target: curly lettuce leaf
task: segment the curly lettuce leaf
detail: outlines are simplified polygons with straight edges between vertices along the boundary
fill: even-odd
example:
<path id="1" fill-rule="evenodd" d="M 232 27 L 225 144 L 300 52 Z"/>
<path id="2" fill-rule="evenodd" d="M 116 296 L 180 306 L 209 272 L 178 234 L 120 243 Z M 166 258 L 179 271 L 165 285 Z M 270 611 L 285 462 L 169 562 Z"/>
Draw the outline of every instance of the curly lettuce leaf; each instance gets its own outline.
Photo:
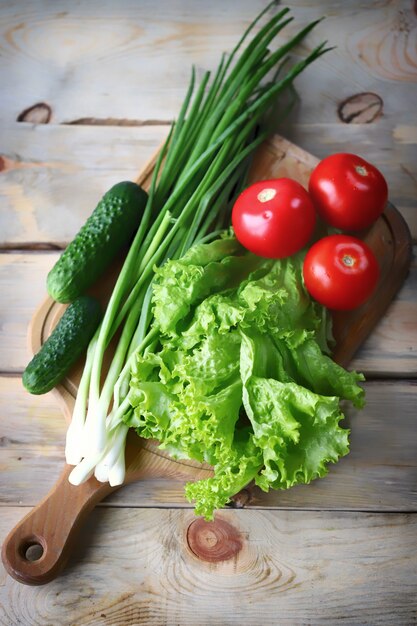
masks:
<path id="1" fill-rule="evenodd" d="M 248 273 L 262 263 L 262 260 L 252 255 L 243 255 L 241 246 L 234 237 L 226 237 L 207 244 L 198 244 L 193 247 L 179 260 L 173 260 L 156 269 L 153 287 L 154 323 L 164 333 L 176 337 L 180 335 L 183 329 L 183 322 L 189 314 L 193 306 L 200 303 L 211 294 L 226 289 L 236 287 Z"/>
<path id="2" fill-rule="evenodd" d="M 309 298 L 302 280 L 302 254 L 283 260 L 262 259 L 244 252 L 233 237 L 227 236 L 214 242 L 196 245 L 181 259 L 167 262 L 157 273 L 153 293 L 154 316 L 153 327 L 159 333 L 153 347 L 138 355 L 132 371 L 130 401 L 134 410 L 129 420 L 140 436 L 154 439 L 175 458 L 190 458 L 213 466 L 213 477 L 186 485 L 186 497 L 195 503 L 196 513 L 211 519 L 215 510 L 225 505 L 231 497 L 252 480 L 263 489 L 284 489 L 325 475 L 330 464 L 349 452 L 348 430 L 341 427 L 340 399 L 346 399 L 358 406 L 363 406 L 364 392 L 358 383 L 364 378 L 355 372 L 349 372 L 332 361 L 328 354 L 331 331 L 329 318 L 324 309 Z"/>
<path id="3" fill-rule="evenodd" d="M 255 446 L 252 440 L 242 444 L 237 443 L 229 450 L 227 463 L 219 465 L 214 468 L 214 476 L 206 479 L 187 483 L 185 487 L 186 498 L 191 502 L 195 502 L 195 514 L 203 516 L 208 520 L 212 520 L 215 511 L 225 506 L 231 498 L 247 485 L 257 476 L 263 465 L 263 459 L 261 451 Z"/>
<path id="4" fill-rule="evenodd" d="M 344 417 L 339 408 L 338 398 L 321 396 L 293 383 L 282 383 L 276 380 L 252 377 L 245 386 L 247 392 L 245 404 L 254 432 L 254 444 L 263 451 L 264 467 L 256 478 L 256 484 L 266 491 L 270 488 L 285 489 L 300 483 L 308 483 L 315 478 L 325 476 L 328 462 L 334 462 L 349 452 L 348 437 L 349 431 L 340 427 L 338 422 Z"/>

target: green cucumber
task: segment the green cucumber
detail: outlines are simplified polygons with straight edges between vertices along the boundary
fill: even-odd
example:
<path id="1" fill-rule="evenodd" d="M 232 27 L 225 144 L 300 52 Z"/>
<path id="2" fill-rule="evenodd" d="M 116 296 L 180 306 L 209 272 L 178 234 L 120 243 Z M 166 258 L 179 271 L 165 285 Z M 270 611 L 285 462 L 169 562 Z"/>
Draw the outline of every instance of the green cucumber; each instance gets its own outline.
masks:
<path id="1" fill-rule="evenodd" d="M 87 347 L 99 324 L 102 316 L 100 304 L 96 299 L 89 296 L 81 296 L 68 306 L 51 334 L 27 366 L 23 373 L 22 380 L 24 386 L 30 393 L 38 395 L 48 392 L 60 382 Z"/>
<path id="2" fill-rule="evenodd" d="M 113 186 L 103 197 L 93 212 L 58 260 L 47 276 L 47 291 L 54 300 L 63 303 L 71 302 L 84 293 L 104 272 L 123 247 L 127 246 L 135 233 L 140 223 L 148 197 L 147 193 L 139 186 L 133 182 L 125 181 Z"/>

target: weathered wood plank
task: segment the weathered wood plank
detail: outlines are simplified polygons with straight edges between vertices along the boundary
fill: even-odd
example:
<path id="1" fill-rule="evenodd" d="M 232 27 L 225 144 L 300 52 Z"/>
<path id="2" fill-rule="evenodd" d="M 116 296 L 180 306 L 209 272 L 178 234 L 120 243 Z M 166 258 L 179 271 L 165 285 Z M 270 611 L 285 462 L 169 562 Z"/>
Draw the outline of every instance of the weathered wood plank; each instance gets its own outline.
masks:
<path id="1" fill-rule="evenodd" d="M 0 217 L 0 247 L 16 248 L 30 244 L 44 243 L 64 247 L 74 236 L 93 210 L 104 193 L 114 184 L 123 180 L 134 180 L 140 170 L 154 153 L 167 134 L 167 126 L 132 128 L 59 127 L 37 126 L 28 128 L 18 124 L 2 128 L 2 141 L 3 169 L 0 176 L 0 199 L 2 206 Z"/>
<path id="2" fill-rule="evenodd" d="M 46 298 L 46 280 L 47 274 L 59 257 L 59 252 L 45 252 L 41 254 L 24 254 L 4 253 L 0 254 L 0 278 L 2 305 L 0 309 L 0 371 L 14 372 L 23 370 L 31 357 L 27 345 L 27 331 L 30 320 L 36 308 Z"/>
<path id="3" fill-rule="evenodd" d="M 17 12 L 12 6 L 3 8 L 2 17 L 2 42 L 6 50 L 5 59 L 19 69 L 19 80 L 5 103 L 9 121 L 15 119 L 22 110 L 33 104 L 34 93 L 38 94 L 38 99 L 47 99 L 53 110 L 52 122 L 66 122 L 82 117 L 117 117 L 139 119 L 172 119 L 179 109 L 189 77 L 192 62 L 205 67 L 214 65 L 219 59 L 222 48 L 231 49 L 251 19 L 265 6 L 263 2 L 246 0 L 241 3 L 238 14 L 232 6 L 223 6 L 219 17 L 219 6 L 210 6 L 203 2 L 186 2 L 177 7 L 166 0 L 159 5 L 156 13 L 153 3 L 125 0 L 118 5 L 109 6 L 98 14 L 95 6 L 73 6 L 69 14 L 66 2 L 58 2 L 52 7 L 40 2 L 35 3 L 23 2 Z M 7 74 L 7 69 L 4 65 L 0 70 Z"/>
<path id="4" fill-rule="evenodd" d="M 133 624 L 151 626 L 164 626 L 204 624 L 216 625 L 255 624 L 276 625 L 279 613 L 279 623 L 285 625 L 362 624 L 408 626 L 415 623 L 417 582 L 415 548 L 417 516 L 401 514 L 355 514 L 304 512 L 222 512 L 214 524 L 192 531 L 193 514 L 189 511 L 133 510 L 110 510 L 101 508 L 94 511 L 65 572 L 56 580 L 43 587 L 23 587 L 0 570 L 0 620 L 2 624 L 28 624 L 42 626 L 49 624 L 99 626 Z M 0 524 L 1 539 L 19 519 L 24 510 L 10 507 L 4 510 Z M 200 543 L 204 560 L 191 551 L 186 536 Z M 218 560 L 222 553 L 232 558 Z"/>
<path id="5" fill-rule="evenodd" d="M 4 117 L 8 126 L 2 132 L 5 170 L 2 177 L 7 217 L 1 221 L 2 244 L 13 245 L 31 242 L 54 242 L 61 245 L 70 239 L 102 193 L 121 176 L 132 178 L 148 155 L 146 143 L 153 132 L 152 151 L 166 132 L 166 128 L 61 127 L 56 124 L 82 118 L 149 120 L 171 120 L 178 114 L 193 61 L 199 69 L 215 67 L 222 49 L 231 49 L 250 19 L 263 7 L 264 3 L 245 0 L 239 4 L 239 16 L 231 7 L 188 0 L 179 7 L 163 0 L 156 17 L 153 5 L 126 0 L 100 11 L 100 20 L 94 8 L 80 5 L 67 12 L 63 0 L 50 7 L 42 3 L 20 2 L 18 13 L 12 5 L 3 5 L 0 24 L 5 53 L 0 61 L 0 71 L 5 87 Z M 323 57 L 297 79 L 297 87 L 302 101 L 279 131 L 319 156 L 342 149 L 358 152 L 381 168 L 389 182 L 392 201 L 405 213 L 415 238 L 417 234 L 415 203 L 416 122 L 408 103 L 414 100 L 417 63 L 413 46 L 416 18 L 409 4 L 383 3 L 374 8 L 363 2 L 342 3 L 329 0 L 318 3 L 289 1 L 295 19 L 277 40 L 283 42 L 302 25 L 323 15 L 327 17 L 308 38 L 307 49 L 326 38 L 338 48 Z M 338 107 L 347 97 L 365 92 L 377 94 L 383 102 L 382 110 L 372 123 L 358 123 L 359 116 L 346 125 L 338 117 Z M 14 123 L 20 111 L 31 105 L 34 91 L 39 98 L 49 98 L 53 109 L 50 126 Z"/>
<path id="6" fill-rule="evenodd" d="M 57 252 L 19 253 L 10 252 L 0 254 L 0 283 L 3 302 L 8 304 L 0 308 L 0 372 L 22 372 L 27 363 L 29 356 L 26 339 L 28 325 L 36 308 L 46 295 L 46 281 L 47 273 L 59 256 Z M 417 266 L 414 260 L 410 273 L 393 304 L 358 354 L 351 366 L 373 374 L 395 376 L 415 376 L 417 372 L 416 344 L 417 336 L 415 309 Z"/>
<path id="7" fill-rule="evenodd" d="M 400 290 L 384 316 L 380 321 L 357 354 L 352 362 L 352 367 L 364 372 L 371 376 L 375 375 L 380 376 L 384 375 L 393 376 L 416 376 L 417 370 L 417 258 L 415 253 L 409 274 Z"/>
<path id="8" fill-rule="evenodd" d="M 164 139 L 168 131 L 167 126 L 147 126 L 135 128 L 82 126 L 72 127 L 38 125 L 32 127 L 16 124 L 2 128 L 2 170 L 0 174 L 0 199 L 3 208 L 0 214 L 0 247 L 16 248 L 33 244 L 45 243 L 63 247 L 69 242 L 93 210 L 101 196 L 115 183 L 121 180 L 133 180 L 137 174 Z M 357 125 L 305 125 L 295 120 L 279 128 L 281 133 L 313 154 L 322 157 L 331 152 L 346 150 L 357 152 L 381 168 L 389 183 L 391 200 L 403 214 L 413 236 L 417 241 L 417 222 L 416 199 L 417 180 L 414 174 L 417 150 L 415 145 L 390 147 L 390 132 L 381 133 L 380 129 L 367 129 L 366 133 Z"/>
<path id="9" fill-rule="evenodd" d="M 19 2 L 19 11 L 11 4 L 3 4 L 0 31 L 3 53 L 0 71 L 5 79 L 4 116 L 10 123 L 23 111 L 42 99 L 52 107 L 52 123 L 60 123 L 84 117 L 113 117 L 136 119 L 172 119 L 178 112 L 193 62 L 199 68 L 210 69 L 216 67 L 222 50 L 231 50 L 251 20 L 267 4 L 259 0 L 241 0 L 238 13 L 232 4 L 187 0 L 178 5 L 165 0 L 159 1 L 157 13 L 152 3 L 127 0 L 100 8 L 99 15 L 94 4 L 81 3 L 70 8 L 64 0 L 51 4 L 27 1 Z M 287 3 L 295 19 L 277 38 L 277 45 L 285 41 L 308 21 L 327 16 L 303 45 L 309 48 L 324 40 L 338 48 L 315 63 L 314 68 L 299 78 L 298 85 L 303 98 L 302 119 L 317 122 L 337 119 L 337 104 L 357 92 L 377 92 L 384 99 L 384 117 L 401 115 L 404 125 L 412 119 L 411 110 L 406 105 L 412 95 L 412 83 L 415 79 L 417 62 L 411 34 L 416 25 L 411 3 L 380 3 L 376 6 L 365 2 L 343 3 L 332 0 L 323 0 L 319 3 L 291 0 Z"/>
<path id="10" fill-rule="evenodd" d="M 351 428 L 351 453 L 331 468 L 328 476 L 309 485 L 297 487 L 287 491 L 266 493 L 250 488 L 247 493 L 248 505 L 252 507 L 315 508 L 356 510 L 417 511 L 417 493 L 415 488 L 417 475 L 417 443 L 413 435 L 415 428 L 415 407 L 417 403 L 417 384 L 398 381 L 366 383 L 367 405 L 363 411 L 347 410 L 347 426 Z M 0 446 L 0 504 L 5 505 L 35 505 L 53 485 L 62 470 L 66 426 L 53 395 L 32 396 L 23 389 L 20 379 L 11 377 L 0 377 L 0 415 L 5 416 L 1 423 Z M 108 499 L 107 503 L 113 506 L 147 507 L 156 506 L 190 507 L 184 499 L 182 482 L 171 479 L 148 479 L 122 488 Z"/>

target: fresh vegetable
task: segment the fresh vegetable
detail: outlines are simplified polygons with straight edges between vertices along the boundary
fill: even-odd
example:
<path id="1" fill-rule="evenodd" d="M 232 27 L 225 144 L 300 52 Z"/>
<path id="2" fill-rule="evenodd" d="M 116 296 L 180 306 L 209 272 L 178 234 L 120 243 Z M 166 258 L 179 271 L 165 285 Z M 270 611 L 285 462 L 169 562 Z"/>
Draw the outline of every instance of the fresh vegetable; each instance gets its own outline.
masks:
<path id="1" fill-rule="evenodd" d="M 100 305 L 96 299 L 88 296 L 82 296 L 69 305 L 60 319 L 57 325 L 40 349 L 24 370 L 22 379 L 24 387 L 32 394 L 43 394 L 49 391 L 60 382 L 85 350 L 99 324 L 102 314 Z"/>
<path id="2" fill-rule="evenodd" d="M 66 453 L 67 462 L 76 465 L 68 478 L 74 485 L 84 481 L 93 473 L 100 480 L 115 485 L 124 481 L 124 445 L 130 417 L 133 411 L 128 398 L 132 368 L 138 357 L 152 350 L 158 334 L 153 324 L 152 285 L 156 268 L 162 267 L 169 258 L 173 263 L 182 257 L 195 242 L 208 241 L 230 223 L 230 211 L 234 198 L 244 187 L 249 157 L 269 133 L 265 121 L 274 106 L 274 122 L 285 114 L 286 109 L 277 109 L 277 96 L 287 89 L 290 93 L 295 77 L 326 51 L 325 44 L 318 45 L 305 59 L 294 62 L 289 55 L 290 51 L 305 38 L 317 22 L 307 25 L 282 46 L 274 51 L 273 40 L 291 20 L 285 8 L 260 27 L 247 45 L 247 40 L 260 20 L 277 3 L 271 2 L 249 27 L 230 55 L 224 55 L 211 81 L 209 72 L 204 74 L 196 91 L 194 68 L 189 88 L 177 120 L 173 125 L 156 165 L 144 214 L 111 296 L 100 328 L 90 345 L 67 438 Z M 118 339 L 106 376 L 102 368 L 108 345 L 118 330 Z"/>
<path id="3" fill-rule="evenodd" d="M 49 273 L 47 279 L 47 289 L 50 296 L 58 302 L 66 303 L 71 302 L 77 297 L 83 294 L 99 278 L 121 250 L 130 242 L 140 223 L 148 197 L 146 192 L 139 186 L 132 182 L 126 181 L 114 185 L 102 198 L 95 209 Z"/>
<path id="4" fill-rule="evenodd" d="M 371 296 L 377 284 L 379 276 L 379 266 L 374 254 L 366 243 L 350 235 L 336 234 L 319 239 L 308 251 L 303 264 L 303 275 L 306 287 L 311 295 L 320 303 L 331 309 L 338 310 L 351 310 L 361 305 Z"/>
<path id="5" fill-rule="evenodd" d="M 312 201 L 307 192 L 297 181 L 287 178 L 279 178 L 256 182 L 244 190 L 237 198 L 232 211 L 232 225 L 237 238 L 243 246 L 252 252 L 260 256 L 270 258 L 281 258 L 289 256 L 297 252 L 307 244 L 311 237 L 315 226 L 316 214 Z"/>
<path id="6" fill-rule="evenodd" d="M 318 213 L 326 223 L 338 229 L 350 231 L 357 231 L 371 226 L 382 213 L 386 204 L 388 196 L 388 189 L 386 181 L 381 172 L 374 166 L 357 155 L 345 153 L 331 155 L 323 159 L 312 172 L 309 182 L 309 191 Z"/>
<path id="7" fill-rule="evenodd" d="M 363 390 L 357 383 L 364 378 L 354 372 L 347 372 L 328 356 L 329 321 L 325 309 L 313 302 L 303 287 L 301 254 L 281 260 L 267 260 L 245 252 L 233 237 L 225 236 L 208 244 L 196 244 L 181 259 L 169 261 L 158 270 L 153 286 L 153 343 L 148 349 L 135 355 L 129 400 L 135 411 L 124 419 L 127 425 L 135 427 L 141 437 L 156 439 L 175 459 L 190 458 L 213 465 L 214 477 L 186 485 L 187 498 L 196 502 L 196 513 L 211 519 L 215 511 L 252 480 L 264 490 L 287 488 L 326 475 L 328 463 L 336 461 L 348 452 L 348 431 L 338 424 L 343 417 L 339 404 L 339 398 L 348 399 L 357 406 L 363 405 Z"/>

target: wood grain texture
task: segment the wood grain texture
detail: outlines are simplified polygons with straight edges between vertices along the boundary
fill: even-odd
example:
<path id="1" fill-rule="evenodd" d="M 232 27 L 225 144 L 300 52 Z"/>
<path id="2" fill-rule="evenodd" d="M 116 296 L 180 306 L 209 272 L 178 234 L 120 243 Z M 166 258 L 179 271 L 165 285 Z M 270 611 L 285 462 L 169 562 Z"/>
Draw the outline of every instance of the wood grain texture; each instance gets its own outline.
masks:
<path id="1" fill-rule="evenodd" d="M 361 412 L 347 407 L 347 424 L 351 429 L 351 453 L 329 469 L 329 474 L 323 479 L 285 491 L 272 491 L 266 494 L 257 489 L 249 489 L 247 506 L 251 507 L 353 510 L 417 511 L 417 446 L 415 437 L 411 436 L 415 426 L 415 407 L 417 403 L 417 386 L 414 382 L 392 381 L 376 381 L 365 384 L 367 404 Z M 3 419 L 0 434 L 0 506 L 35 506 L 53 486 L 63 467 L 63 454 L 66 426 L 52 393 L 38 398 L 25 392 L 18 378 L 0 377 L 0 415 L 10 415 L 10 419 Z M 174 469 L 170 476 L 148 477 L 115 492 L 104 501 L 107 507 L 190 507 L 184 499 L 183 488 L 184 480 Z"/>
<path id="2" fill-rule="evenodd" d="M 222 50 L 231 50 L 249 22 L 266 4 L 260 0 L 243 0 L 239 6 L 239 12 L 229 3 L 211 5 L 201 0 L 183 2 L 180 6 L 167 0 L 159 1 L 157 13 L 153 3 L 148 1 L 123 0 L 120 4 L 109 4 L 98 13 L 95 6 L 83 3 L 68 10 L 66 2 L 62 0 L 49 6 L 41 2 L 31 3 L 25 0 L 16 12 L 12 6 L 3 9 L 2 40 L 5 50 L 5 61 L 18 69 L 18 81 L 14 81 L 14 92 L 9 95 L 4 113 L 9 122 L 14 121 L 21 110 L 36 103 L 28 100 L 33 97 L 35 87 L 41 98 L 48 101 L 53 111 L 52 122 L 57 123 L 83 117 L 118 117 L 135 119 L 171 119 L 177 115 L 185 92 L 192 61 L 201 69 L 215 68 Z"/>
<path id="3" fill-rule="evenodd" d="M 69 481 L 69 475 L 73 468 L 69 465 L 65 465 L 57 481 L 45 496 L 10 532 L 3 543 L 1 556 L 4 565 L 9 574 L 20 582 L 31 585 L 45 584 L 56 578 L 64 568 L 84 528 L 84 524 L 93 508 L 107 496 L 119 488 L 113 488 L 106 482 L 100 483 L 93 477 L 78 486 L 73 486 Z M 190 461 L 173 462 L 167 455 L 131 433 L 126 445 L 126 484 L 152 478 L 157 479 L 161 478 L 175 480 L 181 478 L 183 483 L 191 479 L 206 478 L 212 474 L 211 469 Z M 27 550 L 35 547 L 41 552 L 42 558 L 32 559 L 28 557 Z"/>
<path id="4" fill-rule="evenodd" d="M 27 346 L 27 329 L 35 307 L 46 297 L 46 280 L 47 274 L 59 257 L 59 253 L 53 252 L 38 254 L 26 253 L 0 253 L 0 278 L 2 305 L 0 309 L 0 371 L 7 372 L 21 372 L 30 360 L 31 356 Z"/>
<path id="5" fill-rule="evenodd" d="M 417 582 L 415 548 L 417 520 L 415 515 L 397 514 L 349 514 L 317 512 L 262 512 L 256 511 L 222 512 L 217 519 L 233 528 L 241 546 L 233 558 L 221 561 L 216 558 L 221 550 L 213 532 L 206 533 L 206 553 L 213 555 L 214 561 L 197 558 L 190 549 L 185 538 L 194 519 L 190 511 L 133 510 L 114 510 L 96 509 L 92 514 L 82 538 L 72 554 L 66 574 L 44 587 L 23 587 L 0 571 L 0 623 L 39 626 L 50 624 L 89 626 L 124 626 L 128 624 L 145 624 L 149 626 L 183 626 L 199 624 L 218 626 L 265 624 L 332 626 L 337 624 L 409 626 L 414 623 L 417 608 L 415 591 Z M 3 514 L 0 524 L 1 540 L 6 530 L 21 516 L 21 509 L 8 508 Z"/>
<path id="6" fill-rule="evenodd" d="M 240 1 L 238 16 L 231 4 L 185 0 L 179 7 L 168 0 L 160 0 L 157 16 L 151 2 L 128 0 L 101 9 L 99 18 L 93 6 L 81 3 L 68 9 L 64 0 L 49 4 L 24 0 L 16 11 L 12 4 L 3 3 L 0 15 L 0 41 L 4 51 L 0 65 L 6 95 L 2 103 L 2 149 L 4 169 L 0 181 L 9 219 L 0 221 L 1 246 L 50 241 L 63 245 L 68 242 L 102 193 L 121 176 L 132 178 L 142 164 L 143 132 L 155 134 L 153 149 L 167 130 L 166 126 L 134 128 L 101 126 L 63 127 L 59 125 L 82 119 L 125 119 L 140 123 L 147 120 L 168 122 L 177 115 L 189 78 L 191 63 L 195 63 L 198 71 L 215 68 L 222 50 L 230 50 L 252 17 L 266 4 L 258 0 Z M 281 43 L 309 20 L 326 17 L 303 45 L 303 53 L 324 39 L 337 47 L 296 79 L 301 102 L 284 124 L 275 120 L 280 132 L 319 157 L 342 148 L 357 152 L 380 167 L 387 178 L 392 202 L 403 211 L 413 233 L 417 237 L 416 194 L 417 125 L 410 103 L 414 101 L 417 76 L 415 44 L 417 17 L 410 2 L 352 2 L 291 0 L 288 4 L 295 19 L 276 40 Z M 372 123 L 343 124 L 337 112 L 341 103 L 360 93 L 372 93 L 382 100 L 381 112 Z M 49 124 L 15 123 L 18 116 L 42 99 L 53 108 Z M 29 210 L 34 217 L 30 229 L 21 218 Z M 51 221 L 58 208 L 62 219 Z M 80 185 L 73 186 L 74 175 Z"/>
<path id="7" fill-rule="evenodd" d="M 0 248 L 17 248 L 45 244 L 63 247 L 71 240 L 104 193 L 116 182 L 133 179 L 167 134 L 168 130 L 165 125 L 137 127 L 56 126 L 40 125 L 29 128 L 22 124 L 0 127 L 2 138 L 1 148 L 0 197 L 2 208 L 0 215 Z M 330 125 L 305 125 L 295 119 L 280 128 L 281 133 L 311 153 L 321 157 L 331 152 L 345 150 L 356 152 L 380 167 L 389 184 L 390 199 L 404 216 L 415 241 L 417 241 L 417 213 L 416 209 L 417 177 L 414 166 L 417 159 L 417 142 L 398 146 L 392 143 L 391 134 L 369 126 L 336 124 Z"/>
<path id="8" fill-rule="evenodd" d="M 415 377 L 417 373 L 417 352 L 416 348 L 417 330 L 417 307 L 416 303 L 417 287 L 417 258 L 414 252 L 410 272 L 401 289 L 383 317 L 365 343 L 359 350 L 351 364 L 360 371 L 366 372 L 368 376 L 410 376 Z"/>
<path id="9" fill-rule="evenodd" d="M 172 119 L 178 112 L 185 90 L 191 62 L 204 69 L 214 69 L 222 50 L 231 50 L 250 21 L 267 4 L 259 0 L 241 0 L 238 13 L 231 3 L 208 3 L 201 0 L 186 0 L 179 5 L 168 0 L 159 0 L 157 13 L 152 2 L 128 0 L 102 7 L 99 15 L 94 4 L 82 3 L 69 8 L 65 0 L 59 0 L 50 5 L 40 1 L 22 0 L 17 11 L 12 3 L 3 3 L 1 33 L 4 54 L 0 70 L 6 76 L 4 114 L 8 122 L 13 122 L 21 111 L 42 100 L 47 101 L 53 109 L 52 123 L 58 123 L 82 117 L 111 117 L 147 119 L 151 110 L 153 119 Z M 326 18 L 303 45 L 310 48 L 325 39 L 338 48 L 316 63 L 315 70 L 304 74 L 298 82 L 300 90 L 309 94 L 309 101 L 303 105 L 303 117 L 316 122 L 330 122 L 329 112 L 336 119 L 335 101 L 352 95 L 352 86 L 361 91 L 384 92 L 386 114 L 412 113 L 405 105 L 417 73 L 417 61 L 414 45 L 417 20 L 411 2 L 342 2 L 334 0 L 309 1 L 289 0 L 285 5 L 290 7 L 295 19 L 277 39 L 278 45 L 308 21 L 322 17 Z M 387 81 L 395 83 L 399 91 L 385 89 Z"/>
<path id="10" fill-rule="evenodd" d="M 123 180 L 133 180 L 167 135 L 167 126 L 135 128 L 106 127 L 98 129 L 94 127 L 69 127 L 41 125 L 28 128 L 21 123 L 1 128 L 2 142 L 1 149 L 3 169 L 0 173 L 0 198 L 2 205 L 0 216 L 0 247 L 19 248 L 42 244 L 64 247 L 75 235 L 93 210 L 104 193 L 114 184 Z"/>

